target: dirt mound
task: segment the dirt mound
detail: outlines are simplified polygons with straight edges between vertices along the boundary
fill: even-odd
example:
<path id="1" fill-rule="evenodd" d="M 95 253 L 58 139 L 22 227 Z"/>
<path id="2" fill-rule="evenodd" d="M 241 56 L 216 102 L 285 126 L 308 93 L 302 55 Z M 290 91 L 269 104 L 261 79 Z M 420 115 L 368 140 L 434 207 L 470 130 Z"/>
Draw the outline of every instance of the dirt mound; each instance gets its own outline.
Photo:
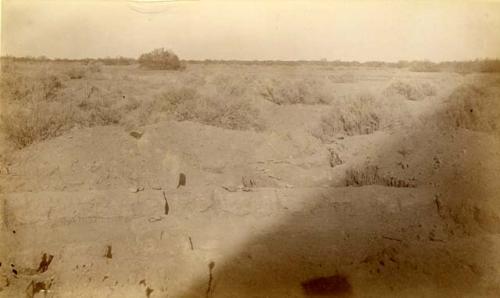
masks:
<path id="1" fill-rule="evenodd" d="M 243 176 L 249 176 L 259 181 L 258 186 L 297 185 L 308 185 L 323 178 L 310 174 L 320 168 L 328 169 L 328 152 L 311 136 L 289 138 L 273 133 L 262 133 L 227 130 L 188 122 L 169 121 L 142 128 L 142 136 L 138 140 L 120 127 L 100 127 L 78 130 L 61 137 L 26 148 L 16 153 L 9 169 L 11 175 L 2 180 L 2 188 L 7 191 L 79 190 L 84 189 L 127 188 L 136 186 L 169 188 L 177 186 L 179 172 L 187 173 L 189 181 L 188 185 L 239 185 Z"/>
<path id="2" fill-rule="evenodd" d="M 500 96 L 496 93 L 492 93 L 478 86 L 470 84 L 466 84 L 456 87 L 446 100 L 448 107 L 445 112 L 444 119 L 448 125 L 453 127 L 478 131 L 500 131 Z"/>

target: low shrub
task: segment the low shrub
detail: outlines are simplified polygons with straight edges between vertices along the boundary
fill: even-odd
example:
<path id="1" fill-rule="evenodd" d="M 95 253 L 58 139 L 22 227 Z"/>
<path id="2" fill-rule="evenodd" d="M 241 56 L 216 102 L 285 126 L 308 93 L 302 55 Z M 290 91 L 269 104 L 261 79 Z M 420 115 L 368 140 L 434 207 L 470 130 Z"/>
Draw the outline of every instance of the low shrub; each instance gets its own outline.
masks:
<path id="1" fill-rule="evenodd" d="M 56 75 L 49 73 L 36 73 L 29 77 L 20 74 L 13 69 L 7 71 L 4 69 L 0 77 L 0 94 L 3 102 L 30 101 L 50 100 L 54 97 L 59 89 L 63 87 L 63 84 L 60 78 Z"/>
<path id="2" fill-rule="evenodd" d="M 345 186 L 356 186 L 358 187 L 368 185 L 379 185 L 391 187 L 416 187 L 416 181 L 413 179 L 402 179 L 397 177 L 384 175 L 380 174 L 379 169 L 377 166 L 370 165 L 363 168 L 347 169 L 345 177 Z"/>
<path id="3" fill-rule="evenodd" d="M 73 126 L 87 127 L 113 125 L 114 124 L 118 124 L 123 114 L 124 114 L 119 106 L 113 100 L 95 96 L 96 97 L 85 98 L 78 102 L 75 102 L 76 104 L 75 110 L 77 111 L 71 119 Z"/>
<path id="4" fill-rule="evenodd" d="M 336 73 L 329 75 L 328 74 L 328 78 L 331 82 L 336 83 L 352 83 L 356 82 L 356 78 L 354 74 L 351 72 L 346 72 L 342 73 Z"/>
<path id="5" fill-rule="evenodd" d="M 370 94 L 360 94 L 348 98 L 341 102 L 335 102 L 328 114 L 322 117 L 318 131 L 316 132 L 316 136 L 325 142 L 330 141 L 338 135 L 343 134 L 350 136 L 355 135 L 370 134 L 379 129 L 381 125 L 381 121 L 380 110 L 374 97 Z"/>
<path id="6" fill-rule="evenodd" d="M 326 89 L 323 81 L 303 80 L 269 80 L 262 83 L 260 94 L 262 96 L 267 100 L 279 105 L 300 104 L 327 104 L 332 100 L 333 94 L 329 93 Z"/>
<path id="7" fill-rule="evenodd" d="M 259 130 L 263 127 L 260 123 L 259 115 L 259 111 L 253 107 L 248 99 L 239 97 L 227 99 L 222 97 L 217 97 L 213 95 L 207 95 L 201 96 L 195 89 L 185 88 L 172 88 L 167 91 L 159 95 L 155 103 L 159 110 L 170 113 L 179 121 L 184 121 L 188 120 L 222 128 L 242 130 L 253 129 Z"/>
<path id="8" fill-rule="evenodd" d="M 79 65 L 77 66 L 73 66 L 66 70 L 65 74 L 71 79 L 80 79 L 84 78 L 86 73 L 86 68 L 83 66 Z"/>
<path id="9" fill-rule="evenodd" d="M 422 100 L 426 97 L 435 95 L 436 91 L 434 87 L 429 83 L 425 82 L 421 83 L 412 83 L 404 81 L 397 80 L 392 82 L 388 85 L 382 93 L 386 96 L 393 96 L 400 97 L 407 100 L 416 101 Z"/>
<path id="10" fill-rule="evenodd" d="M 102 70 L 103 64 L 100 62 L 92 62 L 87 65 L 87 70 L 91 73 L 98 73 L 102 72 Z"/>
<path id="11" fill-rule="evenodd" d="M 21 105 L 16 104 L 7 106 L 1 116 L 2 124 L 2 128 L 7 134 L 10 140 L 20 148 L 24 147 L 33 143 L 39 141 L 58 136 L 71 127 L 73 122 L 71 121 L 72 113 L 71 108 L 67 105 L 63 105 L 53 102 L 32 102 Z"/>
<path id="12" fill-rule="evenodd" d="M 118 123 L 123 113 L 118 109 L 113 100 L 87 94 L 73 94 L 74 98 L 70 100 L 66 97 L 56 97 L 55 93 L 61 86 L 59 80 L 52 76 L 37 78 L 26 81 L 30 82 L 27 95 L 21 98 L 15 97 L 3 98 L 0 116 L 0 127 L 6 134 L 9 139 L 20 148 L 24 147 L 33 143 L 55 137 L 74 127 L 87 127 L 101 125 L 106 125 Z M 25 89 L 25 85 L 19 85 Z M 19 94 L 10 90 L 14 94 Z"/>
<path id="13" fill-rule="evenodd" d="M 217 75 L 212 79 L 210 83 L 214 86 L 217 93 L 223 95 L 234 97 L 241 97 L 247 92 L 248 86 L 252 84 L 252 79 L 248 77 L 238 76 L 232 76 L 224 74 L 222 75 Z"/>

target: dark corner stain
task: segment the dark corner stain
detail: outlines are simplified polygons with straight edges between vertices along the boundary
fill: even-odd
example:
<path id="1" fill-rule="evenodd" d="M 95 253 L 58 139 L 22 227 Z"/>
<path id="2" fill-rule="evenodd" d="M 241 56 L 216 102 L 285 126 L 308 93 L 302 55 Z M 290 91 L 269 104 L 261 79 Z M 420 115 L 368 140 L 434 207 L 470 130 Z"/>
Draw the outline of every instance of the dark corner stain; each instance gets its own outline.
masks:
<path id="1" fill-rule="evenodd" d="M 112 259 L 112 247 L 111 245 L 107 245 L 107 247 L 105 255 L 106 258 Z"/>
<path id="2" fill-rule="evenodd" d="M 179 178 L 179 182 L 177 188 L 179 188 L 181 186 L 185 186 L 186 184 L 186 175 L 184 173 L 180 173 Z"/>
<path id="3" fill-rule="evenodd" d="M 146 296 L 149 298 L 151 294 L 154 290 L 148 287 L 146 289 Z"/>
<path id="4" fill-rule="evenodd" d="M 343 295 L 351 293 L 352 289 L 351 285 L 345 276 L 341 275 L 334 275 L 332 276 L 315 278 L 307 280 L 301 283 L 303 289 L 305 294 L 309 296 L 318 295 Z"/>
<path id="5" fill-rule="evenodd" d="M 47 253 L 44 253 L 42 257 L 42 259 L 37 270 L 37 272 L 42 273 L 48 270 L 48 268 L 52 261 L 54 257 L 53 255 L 49 255 L 47 259 Z"/>

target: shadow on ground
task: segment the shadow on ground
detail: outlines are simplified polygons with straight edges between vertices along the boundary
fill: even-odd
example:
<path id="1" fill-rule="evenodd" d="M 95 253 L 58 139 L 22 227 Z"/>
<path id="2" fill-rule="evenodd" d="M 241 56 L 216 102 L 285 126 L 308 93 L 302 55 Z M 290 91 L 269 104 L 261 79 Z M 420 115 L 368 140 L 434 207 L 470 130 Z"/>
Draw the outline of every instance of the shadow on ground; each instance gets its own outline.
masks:
<path id="1" fill-rule="evenodd" d="M 421 146 L 420 156 L 412 164 L 425 170 L 433 156 L 427 155 L 439 152 L 448 166 L 435 176 L 419 179 L 416 188 L 399 188 L 374 185 L 359 187 L 331 188 L 311 191 L 307 199 L 312 207 L 292 212 L 280 223 L 266 233 L 248 240 L 244 247 L 220 263 L 207 264 L 207 276 L 194 282 L 191 288 L 184 292 L 183 297 L 387 297 L 440 297 L 495 296 L 500 295 L 500 287 L 495 285 L 496 276 L 494 249 L 495 233 L 499 232 L 497 206 L 498 196 L 494 191 L 495 182 L 489 174 L 498 172 L 498 148 L 484 148 L 493 142 L 475 142 L 477 135 L 471 134 L 453 136 L 454 131 L 435 128 L 433 133 L 425 125 L 404 138 L 381 148 L 373 156 L 394 155 L 410 139 Z M 282 201 L 286 201 L 287 191 L 280 193 Z M 480 134 L 479 138 L 487 139 L 493 136 Z"/>

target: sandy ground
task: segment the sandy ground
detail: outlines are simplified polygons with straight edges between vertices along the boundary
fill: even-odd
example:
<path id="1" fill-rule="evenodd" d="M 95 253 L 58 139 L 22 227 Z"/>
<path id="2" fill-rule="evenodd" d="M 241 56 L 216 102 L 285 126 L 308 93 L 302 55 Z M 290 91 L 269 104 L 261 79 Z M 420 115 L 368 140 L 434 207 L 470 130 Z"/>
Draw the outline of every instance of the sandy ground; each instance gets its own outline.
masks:
<path id="1" fill-rule="evenodd" d="M 500 297 L 500 138 L 498 134 L 462 129 L 444 129 L 437 125 L 444 106 L 441 99 L 465 78 L 455 78 L 448 74 L 421 74 L 383 70 L 358 70 L 356 83 L 338 83 L 337 94 L 346 94 L 359 87 L 380 90 L 395 76 L 429 80 L 444 86 L 436 97 L 407 103 L 413 122 L 365 135 L 344 136 L 326 144 L 310 134 L 327 108 L 322 105 L 276 105 L 262 102 L 262 112 L 268 126 L 265 131 L 238 131 L 209 126 L 194 122 L 167 120 L 135 128 L 142 136 L 137 138 L 130 135 L 130 130 L 117 126 L 75 129 L 59 137 L 35 144 L 15 152 L 9 165 L 0 174 L 1 203 L 0 246 L 0 297 L 353 297 Z M 368 183 L 359 187 L 346 185 L 348 169 L 365 167 L 374 164 L 382 175 L 408 184 L 387 186 L 382 183 Z M 181 172 L 186 178 L 186 185 L 178 187 Z M 249 73 L 258 71 L 247 65 Z M 336 163 L 331 152 L 341 160 Z"/>

